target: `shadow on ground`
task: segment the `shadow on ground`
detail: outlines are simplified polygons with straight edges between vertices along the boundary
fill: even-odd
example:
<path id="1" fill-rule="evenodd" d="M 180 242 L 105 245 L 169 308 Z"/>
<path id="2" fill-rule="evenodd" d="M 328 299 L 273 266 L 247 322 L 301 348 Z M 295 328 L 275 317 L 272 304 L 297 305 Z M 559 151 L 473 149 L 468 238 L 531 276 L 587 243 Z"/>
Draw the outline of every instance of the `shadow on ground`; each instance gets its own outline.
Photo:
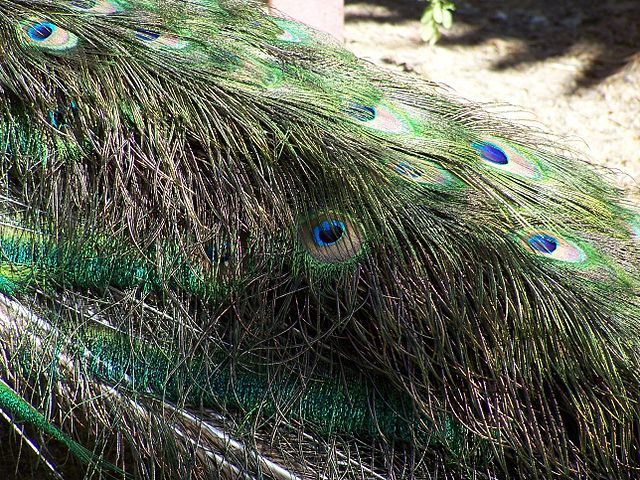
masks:
<path id="1" fill-rule="evenodd" d="M 476 45 L 495 38 L 519 40 L 523 46 L 521 50 L 496 61 L 492 68 L 496 70 L 503 70 L 527 63 L 542 61 L 561 56 L 577 49 L 587 49 L 595 53 L 576 79 L 577 88 L 590 87 L 613 75 L 632 62 L 640 60 L 640 1 L 636 0 L 483 0 L 454 1 L 457 7 L 453 23 L 464 24 L 470 27 L 446 32 L 440 42 L 441 46 L 457 45 L 466 46 Z M 415 0 L 346 0 L 346 3 L 366 3 L 384 6 L 389 11 L 388 15 L 376 17 L 378 21 L 398 22 L 418 19 L 426 4 Z M 346 21 L 363 19 L 359 14 L 348 14 Z"/>

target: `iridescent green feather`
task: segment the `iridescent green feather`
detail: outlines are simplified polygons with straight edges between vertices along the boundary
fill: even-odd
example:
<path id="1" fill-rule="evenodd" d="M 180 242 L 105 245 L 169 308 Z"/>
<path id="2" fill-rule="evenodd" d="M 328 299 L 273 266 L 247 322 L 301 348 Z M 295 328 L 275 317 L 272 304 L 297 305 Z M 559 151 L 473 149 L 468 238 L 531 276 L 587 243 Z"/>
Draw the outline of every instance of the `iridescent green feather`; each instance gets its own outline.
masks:
<path id="1" fill-rule="evenodd" d="M 0 151 L 1 195 L 0 266 L 2 366 L 12 381 L 1 388 L 0 407 L 91 463 L 84 441 L 113 465 L 138 478 L 175 478 L 187 471 L 195 478 L 273 475 L 277 477 L 375 478 L 451 476 L 455 478 L 634 478 L 640 444 L 639 375 L 640 270 L 639 225 L 634 208 L 603 175 L 546 135 L 511 123 L 428 82 L 397 76 L 357 59 L 339 45 L 305 26 L 266 15 L 257 2 L 228 0 L 5 0 L 0 6 Z M 36 413 L 49 402 L 59 417 Z"/>

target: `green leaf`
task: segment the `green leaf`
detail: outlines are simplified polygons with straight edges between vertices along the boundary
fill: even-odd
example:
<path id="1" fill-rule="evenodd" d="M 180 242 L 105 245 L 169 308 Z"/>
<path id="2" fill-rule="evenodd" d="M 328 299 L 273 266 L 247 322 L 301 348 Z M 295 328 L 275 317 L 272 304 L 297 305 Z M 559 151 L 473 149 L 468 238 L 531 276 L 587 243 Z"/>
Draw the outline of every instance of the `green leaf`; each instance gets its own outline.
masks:
<path id="1" fill-rule="evenodd" d="M 432 6 L 428 6 L 424 11 L 421 17 L 420 22 L 423 24 L 428 24 L 433 23 L 433 10 Z"/>
<path id="2" fill-rule="evenodd" d="M 452 13 L 455 9 L 455 5 L 449 0 L 431 0 L 430 4 L 424 10 L 420 20 L 422 27 L 421 36 L 423 40 L 431 45 L 435 44 L 441 35 L 440 28 L 451 29 L 453 21 L 453 15 Z"/>
<path id="3" fill-rule="evenodd" d="M 433 18 L 436 24 L 442 24 L 443 15 L 443 11 L 442 6 L 440 2 L 436 0 L 434 0 L 432 4 L 433 6 Z"/>
<path id="4" fill-rule="evenodd" d="M 435 44 L 440 37 L 440 33 L 436 23 L 432 22 L 425 24 L 422 30 L 421 38 L 422 36 L 423 41 L 427 42 L 431 45 Z"/>
<path id="5" fill-rule="evenodd" d="M 449 29 L 452 27 L 453 17 L 451 10 L 447 9 L 443 11 L 443 15 L 442 22 L 440 22 L 445 29 Z"/>

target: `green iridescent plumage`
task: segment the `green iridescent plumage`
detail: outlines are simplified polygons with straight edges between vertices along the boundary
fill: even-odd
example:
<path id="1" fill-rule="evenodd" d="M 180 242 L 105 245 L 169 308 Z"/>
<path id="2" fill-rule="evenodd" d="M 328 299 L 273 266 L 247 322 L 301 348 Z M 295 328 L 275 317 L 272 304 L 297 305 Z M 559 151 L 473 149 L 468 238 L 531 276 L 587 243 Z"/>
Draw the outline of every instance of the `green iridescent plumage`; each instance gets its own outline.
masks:
<path id="1" fill-rule="evenodd" d="M 0 195 L 0 408 L 26 442 L 52 474 L 68 479 L 99 474 L 140 478 L 583 478 L 635 478 L 639 451 L 640 337 L 638 217 L 632 205 L 599 172 L 540 133 L 510 123 L 427 82 L 397 76 L 359 60 L 323 35 L 290 21 L 269 17 L 251 0 L 4 0 L 0 5 L 0 169 L 3 180 Z M 73 456 L 70 469 L 56 445 Z"/>

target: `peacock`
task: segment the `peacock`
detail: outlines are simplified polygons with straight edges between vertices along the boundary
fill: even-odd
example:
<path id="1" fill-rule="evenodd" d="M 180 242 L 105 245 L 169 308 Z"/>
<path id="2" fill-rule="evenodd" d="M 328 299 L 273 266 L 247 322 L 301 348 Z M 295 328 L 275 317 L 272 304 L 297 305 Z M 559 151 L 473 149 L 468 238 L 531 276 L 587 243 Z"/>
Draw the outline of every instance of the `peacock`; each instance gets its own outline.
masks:
<path id="1" fill-rule="evenodd" d="M 152 479 L 626 479 L 640 475 L 640 219 L 633 202 L 604 173 L 545 133 L 513 123 L 488 107 L 460 99 L 436 83 L 388 72 L 361 60 L 324 35 L 291 20 L 272 17 L 254 0 L 0 0 L 0 412 L 3 418 L 3 459 L 10 462 L 9 477 Z"/>

